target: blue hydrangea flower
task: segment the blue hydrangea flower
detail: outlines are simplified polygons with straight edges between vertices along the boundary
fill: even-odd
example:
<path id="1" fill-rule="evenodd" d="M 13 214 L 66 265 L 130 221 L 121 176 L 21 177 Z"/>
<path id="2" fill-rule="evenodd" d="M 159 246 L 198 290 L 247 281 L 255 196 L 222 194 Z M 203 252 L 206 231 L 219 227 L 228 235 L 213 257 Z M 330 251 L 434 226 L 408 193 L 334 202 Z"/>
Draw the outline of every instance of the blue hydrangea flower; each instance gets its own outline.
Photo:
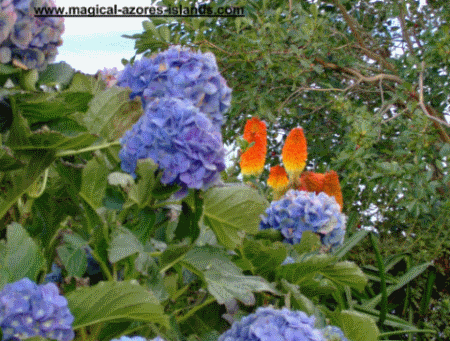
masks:
<path id="1" fill-rule="evenodd" d="M 210 120 L 193 105 L 191 101 L 172 98 L 164 98 L 155 100 L 148 104 L 143 115 L 133 127 L 131 131 L 127 131 L 121 140 L 122 148 L 119 154 L 122 169 L 134 176 L 138 159 L 152 158 L 164 171 L 161 180 L 162 184 L 180 184 L 184 193 L 189 188 L 205 190 L 218 181 L 220 176 L 220 172 L 225 169 L 224 150 L 221 133 L 214 128 Z"/>
<path id="2" fill-rule="evenodd" d="M 12 340 L 16 341 L 30 337 L 37 336 L 41 336 L 50 339 L 61 341 L 71 341 L 74 337 L 74 333 L 72 329 L 72 325 L 74 318 L 69 310 L 67 301 L 63 296 L 59 295 L 58 287 L 53 283 L 38 285 L 26 277 L 14 283 L 8 284 L 0 291 L 0 326 L 3 332 L 3 340 Z"/>
<path id="3" fill-rule="evenodd" d="M 318 194 L 311 192 L 293 190 L 289 190 L 280 200 L 272 202 L 269 208 L 266 209 L 267 216 L 263 216 L 260 225 L 260 229 L 265 229 L 272 228 L 280 230 L 286 242 L 293 244 L 300 243 L 303 231 L 311 231 L 320 235 L 322 244 L 329 249 L 334 249 L 343 243 L 345 233 L 346 221 L 346 216 L 340 212 L 340 208 L 334 197 L 328 195 L 322 192 Z"/>
<path id="4" fill-rule="evenodd" d="M 61 283 L 63 279 L 61 269 L 57 264 L 53 263 L 51 268 L 52 272 L 46 275 L 44 279 L 44 284 L 51 282 L 56 283 Z"/>
<path id="5" fill-rule="evenodd" d="M 298 311 L 292 311 L 286 308 L 280 310 L 269 307 L 259 307 L 255 313 L 242 318 L 239 322 L 234 322 L 231 328 L 220 336 L 218 341 L 271 341 L 275 340 L 280 341 L 325 341 L 325 340 L 320 330 L 314 328 L 315 316 L 308 317 L 304 312 Z"/>
<path id="6" fill-rule="evenodd" d="M 219 73 L 215 57 L 212 53 L 196 53 L 187 48 L 176 46 L 149 58 L 143 58 L 132 65 L 127 65 L 118 80 L 118 85 L 132 88 L 131 99 L 137 96 L 141 97 L 144 108 L 154 99 L 164 97 L 188 99 L 212 120 L 214 126 L 220 129 L 223 122 L 223 114 L 228 110 L 231 100 L 231 91 L 223 77 Z"/>
<path id="7" fill-rule="evenodd" d="M 29 68 L 41 70 L 45 68 L 49 62 L 53 62 L 57 54 L 57 47 L 62 44 L 61 36 L 64 31 L 64 18 L 60 17 L 34 17 L 34 8 L 55 7 L 53 0 L 3 0 L 0 4 L 0 63 L 9 63 L 13 58 L 19 61 Z"/>
<path id="8" fill-rule="evenodd" d="M 341 330 L 341 329 L 335 326 L 328 326 L 322 329 L 321 330 L 321 331 L 326 340 L 327 341 L 348 341 L 348 340 L 344 335 L 344 334 Z"/>

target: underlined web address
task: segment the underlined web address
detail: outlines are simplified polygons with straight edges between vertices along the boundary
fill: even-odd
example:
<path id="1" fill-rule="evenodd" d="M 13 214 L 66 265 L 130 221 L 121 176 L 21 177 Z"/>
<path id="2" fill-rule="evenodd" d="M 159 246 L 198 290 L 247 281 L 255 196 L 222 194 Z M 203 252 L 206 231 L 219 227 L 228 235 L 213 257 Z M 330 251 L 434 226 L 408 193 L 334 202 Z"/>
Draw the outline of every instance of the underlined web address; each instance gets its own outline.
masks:
<path id="1" fill-rule="evenodd" d="M 35 17 L 80 17 L 84 16 L 99 17 L 103 16 L 107 17 L 114 16 L 221 16 L 244 17 L 244 7 L 223 7 L 213 8 L 209 6 L 192 7 L 176 6 L 171 7 L 135 6 L 98 6 L 82 6 L 60 7 L 34 7 Z"/>

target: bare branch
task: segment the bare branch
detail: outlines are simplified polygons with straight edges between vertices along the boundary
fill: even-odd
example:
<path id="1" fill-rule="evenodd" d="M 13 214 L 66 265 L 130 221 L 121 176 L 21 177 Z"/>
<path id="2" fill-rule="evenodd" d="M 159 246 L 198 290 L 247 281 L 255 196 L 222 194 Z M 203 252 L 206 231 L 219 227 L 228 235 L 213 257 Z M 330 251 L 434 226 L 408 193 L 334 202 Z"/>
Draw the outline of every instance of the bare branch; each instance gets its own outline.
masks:
<path id="1" fill-rule="evenodd" d="M 422 110 L 427 117 L 436 122 L 442 125 L 450 128 L 450 124 L 430 114 L 424 102 L 424 98 L 423 91 L 424 93 L 423 86 L 423 73 L 425 66 L 424 60 L 423 62 L 422 60 L 421 66 L 421 70 L 419 74 L 419 104 Z"/>

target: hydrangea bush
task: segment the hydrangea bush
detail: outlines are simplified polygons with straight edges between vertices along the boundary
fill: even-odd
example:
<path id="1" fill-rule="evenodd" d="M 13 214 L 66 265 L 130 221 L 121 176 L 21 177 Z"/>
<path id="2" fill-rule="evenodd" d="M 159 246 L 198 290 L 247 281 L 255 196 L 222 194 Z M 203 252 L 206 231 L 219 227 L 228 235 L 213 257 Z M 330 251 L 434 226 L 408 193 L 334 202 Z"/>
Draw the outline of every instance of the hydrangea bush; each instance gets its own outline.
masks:
<path id="1" fill-rule="evenodd" d="M 34 7 L 55 7 L 55 3 L 51 0 L 38 1 L 34 0 L 1 0 L 0 21 L 0 63 L 8 63 L 15 59 L 22 63 L 27 67 L 33 69 L 43 70 L 48 64 L 54 60 L 57 54 L 57 47 L 62 44 L 61 36 L 64 31 L 64 18 L 60 17 L 34 17 Z"/>
<path id="2" fill-rule="evenodd" d="M 321 242 L 325 247 L 333 249 L 342 244 L 345 236 L 346 220 L 345 215 L 341 213 L 340 208 L 335 199 L 322 192 L 318 194 L 311 192 L 293 190 L 289 190 L 283 198 L 277 201 L 273 201 L 270 206 L 266 211 L 267 216 L 262 216 L 260 225 L 260 229 L 266 229 L 273 228 L 281 231 L 285 241 L 291 244 L 300 243 L 303 231 L 311 231 L 318 234 L 321 238 Z"/>
<path id="3" fill-rule="evenodd" d="M 337 173 L 332 171 L 324 174 L 303 172 L 308 154 L 303 128 L 298 127 L 289 133 L 281 155 L 284 166 L 273 167 L 266 182 L 265 163 L 268 133 L 274 132 L 271 125 L 255 118 L 247 126 L 242 147 L 249 146 L 248 162 L 240 162 L 246 178 L 234 181 L 226 167 L 221 128 L 225 113 L 231 105 L 231 92 L 218 70 L 214 55 L 177 46 L 127 66 L 120 77 L 114 70 L 104 70 L 95 76 L 78 73 L 65 63 L 51 65 L 42 73 L 9 67 L 0 68 L 3 95 L 10 102 L 8 122 L 0 128 L 0 324 L 4 341 L 39 336 L 57 340 L 116 340 L 120 341 L 225 340 L 377 340 L 382 337 L 417 330 L 416 326 L 398 316 L 393 320 L 387 312 L 387 293 L 399 290 L 384 281 L 383 263 L 373 233 L 369 238 L 377 255 L 380 277 L 370 291 L 365 289 L 369 279 L 355 262 L 342 259 L 349 250 L 368 235 L 367 231 L 355 232 L 342 248 L 346 226 L 342 194 Z M 3 48 L 10 45 L 12 26 L 29 37 L 28 25 L 20 29 L 26 11 L 33 1 L 1 1 Z M 156 39 L 173 30 L 164 23 L 156 26 L 145 23 Z M 401 279 L 417 277 L 429 265 L 423 264 L 405 271 Z M 21 77 L 27 73 L 38 77 L 38 87 L 25 85 Z M 305 231 L 316 233 L 329 253 L 317 251 L 317 238 Z M 247 316 L 229 327 L 235 316 Z"/>
<path id="4" fill-rule="evenodd" d="M 71 326 L 74 319 L 67 305 L 67 301 L 64 297 L 60 295 L 56 285 L 52 283 L 42 285 L 38 285 L 27 278 L 25 278 L 14 283 L 8 284 L 0 291 L 0 327 L 2 328 L 4 340 L 19 340 L 34 336 L 40 336 L 51 339 L 61 341 L 71 341 L 74 337 L 74 333 Z"/>

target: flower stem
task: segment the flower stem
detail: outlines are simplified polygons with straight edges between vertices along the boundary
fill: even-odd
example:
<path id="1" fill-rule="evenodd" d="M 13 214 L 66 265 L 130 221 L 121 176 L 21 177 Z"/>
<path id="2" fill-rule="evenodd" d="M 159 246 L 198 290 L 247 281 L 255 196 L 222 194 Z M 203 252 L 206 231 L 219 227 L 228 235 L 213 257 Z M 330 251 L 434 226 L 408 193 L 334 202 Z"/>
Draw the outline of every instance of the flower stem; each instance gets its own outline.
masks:
<path id="1" fill-rule="evenodd" d="M 87 152 L 90 152 L 107 148 L 112 146 L 119 145 L 121 143 L 117 140 L 112 142 L 99 145 L 92 146 L 76 150 L 67 150 L 56 153 L 55 157 L 59 157 L 73 155 L 79 154 Z"/>

